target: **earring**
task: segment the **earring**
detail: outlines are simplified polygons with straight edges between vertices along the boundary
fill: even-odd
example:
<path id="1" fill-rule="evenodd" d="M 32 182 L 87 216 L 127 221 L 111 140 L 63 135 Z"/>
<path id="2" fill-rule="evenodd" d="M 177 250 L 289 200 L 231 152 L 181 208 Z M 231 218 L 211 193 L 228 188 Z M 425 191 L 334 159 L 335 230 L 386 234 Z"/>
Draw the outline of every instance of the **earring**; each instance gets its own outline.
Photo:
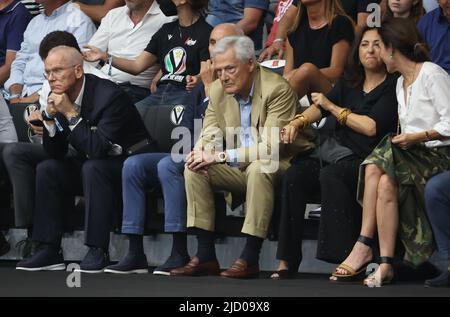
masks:
<path id="1" fill-rule="evenodd" d="M 389 58 L 392 59 L 393 58 L 393 54 L 390 54 Z"/>

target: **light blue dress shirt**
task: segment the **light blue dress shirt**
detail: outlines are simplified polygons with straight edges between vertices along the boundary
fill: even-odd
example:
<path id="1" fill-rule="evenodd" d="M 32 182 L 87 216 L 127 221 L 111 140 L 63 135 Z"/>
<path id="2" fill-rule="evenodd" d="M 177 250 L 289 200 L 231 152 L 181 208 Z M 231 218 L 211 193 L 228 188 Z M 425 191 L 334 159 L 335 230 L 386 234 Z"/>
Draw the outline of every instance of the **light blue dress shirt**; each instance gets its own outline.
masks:
<path id="1" fill-rule="evenodd" d="M 55 10 L 49 17 L 42 13 L 32 19 L 25 31 L 24 35 L 24 39 L 13 63 L 12 62 L 10 77 L 6 82 L 4 86 L 8 92 L 12 84 L 19 84 L 23 85 L 22 96 L 30 95 L 39 90 L 43 84 L 45 79 L 43 74 L 44 70 L 44 64 L 39 55 L 39 46 L 42 40 L 48 33 L 59 30 L 69 32 L 73 34 L 77 40 L 80 48 L 86 45 L 96 30 L 95 26 L 88 16 L 68 2 Z"/>
<path id="2" fill-rule="evenodd" d="M 254 84 L 253 82 L 247 101 L 243 99 L 237 94 L 234 96 L 239 104 L 240 110 L 240 119 L 241 123 L 240 132 L 240 147 L 248 147 L 253 146 L 254 142 L 251 131 L 251 107 L 253 94 Z M 237 153 L 236 149 L 230 149 L 226 151 L 229 159 L 229 165 L 234 166 L 238 166 L 240 162 L 237 162 Z"/>

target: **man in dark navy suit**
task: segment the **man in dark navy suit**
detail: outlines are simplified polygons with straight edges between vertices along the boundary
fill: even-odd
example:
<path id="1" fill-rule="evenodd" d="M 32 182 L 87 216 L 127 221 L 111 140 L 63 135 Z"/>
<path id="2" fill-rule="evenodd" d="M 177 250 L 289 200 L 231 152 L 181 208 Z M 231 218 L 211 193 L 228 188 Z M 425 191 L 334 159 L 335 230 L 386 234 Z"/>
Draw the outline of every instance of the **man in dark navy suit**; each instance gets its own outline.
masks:
<path id="1" fill-rule="evenodd" d="M 86 202 L 85 219 L 85 243 L 90 249 L 80 265 L 81 271 L 93 273 L 101 272 L 109 263 L 108 247 L 110 230 L 114 212 L 120 205 L 121 193 L 120 189 L 122 164 L 130 147 L 148 138 L 144 124 L 129 97 L 114 83 L 89 74 L 84 74 L 82 56 L 75 48 L 60 46 L 51 50 L 45 60 L 45 73 L 52 91 L 48 98 L 48 106 L 41 116 L 45 126 L 43 138 L 44 148 L 51 158 L 38 164 L 36 175 L 36 207 L 34 221 L 33 240 L 40 242 L 40 248 L 33 256 L 18 263 L 16 268 L 29 271 L 46 270 L 64 270 L 65 266 L 60 247 L 63 230 L 63 212 L 73 204 L 75 195 L 83 194 Z"/>

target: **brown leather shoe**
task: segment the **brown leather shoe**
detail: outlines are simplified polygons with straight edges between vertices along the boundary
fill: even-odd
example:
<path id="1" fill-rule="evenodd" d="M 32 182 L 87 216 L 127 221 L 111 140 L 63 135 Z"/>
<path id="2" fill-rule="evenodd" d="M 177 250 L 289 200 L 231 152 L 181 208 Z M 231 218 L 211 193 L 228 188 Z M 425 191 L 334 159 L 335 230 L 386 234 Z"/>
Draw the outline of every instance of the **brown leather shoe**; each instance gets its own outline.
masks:
<path id="1" fill-rule="evenodd" d="M 212 275 L 219 275 L 220 269 L 218 261 L 214 260 L 202 263 L 199 263 L 199 259 L 197 256 L 193 256 L 190 261 L 183 267 L 177 268 L 170 271 L 170 275 L 185 276 L 191 276 Z"/>
<path id="2" fill-rule="evenodd" d="M 257 278 L 259 274 L 259 266 L 257 265 L 248 266 L 247 262 L 243 259 L 242 258 L 238 258 L 230 268 L 224 271 L 220 274 L 222 277 L 233 278 L 247 279 L 250 278 Z"/>

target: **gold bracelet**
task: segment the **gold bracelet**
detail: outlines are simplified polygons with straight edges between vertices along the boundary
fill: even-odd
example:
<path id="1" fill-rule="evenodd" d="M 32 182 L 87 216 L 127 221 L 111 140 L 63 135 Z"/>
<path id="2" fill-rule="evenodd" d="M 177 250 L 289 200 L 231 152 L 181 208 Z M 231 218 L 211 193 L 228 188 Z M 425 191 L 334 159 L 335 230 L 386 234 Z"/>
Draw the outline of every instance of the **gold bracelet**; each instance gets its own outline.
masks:
<path id="1" fill-rule="evenodd" d="M 337 117 L 337 121 L 342 125 L 346 125 L 346 123 L 348 115 L 352 113 L 350 109 L 346 108 L 342 108 Z"/>
<path id="2" fill-rule="evenodd" d="M 296 115 L 292 121 L 294 121 L 298 119 L 300 119 L 302 124 L 298 129 L 303 129 L 307 127 L 308 125 L 309 127 L 310 122 L 308 118 L 304 115 L 303 114 L 300 114 Z"/>

